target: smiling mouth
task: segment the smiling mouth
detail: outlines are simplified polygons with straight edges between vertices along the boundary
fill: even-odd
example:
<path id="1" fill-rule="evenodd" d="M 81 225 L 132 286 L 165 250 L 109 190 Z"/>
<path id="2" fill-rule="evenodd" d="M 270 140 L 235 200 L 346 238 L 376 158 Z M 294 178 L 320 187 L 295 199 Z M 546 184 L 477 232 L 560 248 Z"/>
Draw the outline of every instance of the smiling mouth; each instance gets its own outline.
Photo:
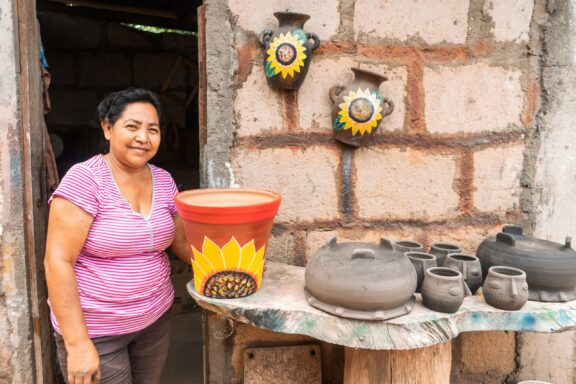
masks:
<path id="1" fill-rule="evenodd" d="M 147 151 L 149 150 L 145 148 L 133 147 L 127 147 L 130 149 L 140 151 Z"/>

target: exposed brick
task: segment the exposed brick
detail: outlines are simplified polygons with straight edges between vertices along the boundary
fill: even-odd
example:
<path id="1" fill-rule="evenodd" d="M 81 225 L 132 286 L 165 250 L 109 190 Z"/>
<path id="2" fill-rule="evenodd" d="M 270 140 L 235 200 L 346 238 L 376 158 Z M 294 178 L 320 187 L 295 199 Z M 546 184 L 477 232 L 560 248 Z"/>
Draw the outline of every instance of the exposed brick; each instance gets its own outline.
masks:
<path id="1" fill-rule="evenodd" d="M 462 381 L 454 381 L 457 382 L 471 382 L 465 379 L 481 374 L 484 378 L 483 383 L 500 383 L 505 381 L 506 377 L 514 371 L 515 367 L 515 351 L 516 347 L 515 334 L 512 332 L 470 332 L 461 334 L 455 341 L 457 345 L 454 358 L 457 360 L 455 365 L 459 366 L 462 376 Z"/>
<path id="2" fill-rule="evenodd" d="M 480 243 L 488 237 L 496 235 L 501 229 L 505 223 L 497 223 L 499 224 L 494 224 L 470 226 L 466 226 L 455 228 L 441 226 L 426 232 L 427 238 L 427 251 L 432 243 L 437 242 L 448 243 L 458 245 L 462 250 L 465 253 L 474 255 Z"/>
<path id="3" fill-rule="evenodd" d="M 289 264 L 293 264 L 294 254 L 294 247 L 295 241 L 294 236 L 290 233 L 284 233 L 280 235 L 271 235 L 269 239 L 268 245 L 268 249 L 266 255 L 267 260 L 271 260 L 285 263 Z"/>
<path id="4" fill-rule="evenodd" d="M 249 188 L 263 188 L 277 191 L 283 198 L 277 221 L 282 222 L 294 221 L 309 222 L 316 220 L 335 220 L 338 216 L 338 205 L 336 176 L 339 163 L 340 152 L 331 148 L 314 146 L 303 150 L 287 148 L 279 148 L 259 150 L 253 149 L 241 149 L 233 154 L 233 169 L 237 181 L 241 186 Z"/>
<path id="5" fill-rule="evenodd" d="M 532 17 L 534 5 L 534 0 L 488 0 L 485 5 L 485 11 L 492 19 L 494 24 L 492 30 L 495 41 L 506 41 L 523 42 L 528 41 L 530 28 L 530 24 Z"/>
<path id="6" fill-rule="evenodd" d="M 512 126 L 521 127 L 521 115 L 523 110 L 524 98 L 520 82 L 521 72 L 517 70 L 509 70 L 504 68 L 491 66 L 485 63 L 478 63 L 470 65 L 455 67 L 442 66 L 433 68 L 429 67 L 424 69 L 425 111 L 427 130 L 432 133 L 474 133 L 484 131 L 502 131 Z"/>
<path id="7" fill-rule="evenodd" d="M 394 112 L 385 118 L 380 128 L 381 131 L 388 131 L 399 130 L 403 128 L 405 111 L 406 83 L 407 76 L 405 67 L 391 68 L 385 65 L 364 64 L 360 65 L 351 58 L 347 57 L 333 58 L 325 57 L 314 60 L 309 71 L 308 77 L 300 89 L 298 97 L 299 103 L 300 126 L 303 131 L 324 132 L 331 132 L 332 126 L 331 110 L 333 105 L 328 95 L 329 88 L 336 85 L 346 85 L 355 78 L 350 68 L 359 66 L 385 75 L 389 80 L 382 83 L 380 87 L 381 94 L 391 99 L 395 105 Z"/>
<path id="8" fill-rule="evenodd" d="M 173 68 L 177 60 L 177 56 L 169 54 L 159 54 L 136 54 L 134 57 L 134 80 L 137 85 L 146 87 L 154 90 L 159 91 Z M 187 66 L 181 63 L 177 68 L 173 78 L 170 83 L 168 90 L 177 89 L 183 89 L 186 85 L 186 72 L 190 70 Z"/>
<path id="9" fill-rule="evenodd" d="M 423 231 L 419 229 L 407 228 L 380 230 L 360 228 L 354 228 L 352 229 L 342 229 L 330 231 L 315 231 L 307 233 L 306 238 L 306 262 L 308 262 L 314 254 L 332 237 L 337 237 L 338 242 L 365 242 L 378 243 L 383 237 L 393 241 L 404 240 L 412 240 L 419 241 L 423 236 Z"/>
<path id="10" fill-rule="evenodd" d="M 272 14 L 276 12 L 288 11 L 308 14 L 311 16 L 304 26 L 305 32 L 312 32 L 317 33 L 321 40 L 327 40 L 336 34 L 340 23 L 339 6 L 339 1 L 319 1 L 297 0 L 256 0 L 252 1 L 236 0 L 230 0 L 228 3 L 232 13 L 237 16 L 238 23 L 240 27 L 246 30 L 252 31 L 258 34 L 265 29 L 276 29 L 278 25 L 278 21 Z"/>
<path id="11" fill-rule="evenodd" d="M 267 84 L 266 78 L 262 66 L 254 65 L 250 74 L 239 90 L 238 88 L 234 103 L 234 107 L 236 118 L 238 125 L 237 134 L 240 136 L 247 136 L 271 133 L 276 133 L 282 130 L 283 126 L 282 109 L 282 93 L 272 90 Z"/>
<path id="12" fill-rule="evenodd" d="M 84 53 L 80 55 L 79 69 L 81 69 L 80 76 L 80 86 L 92 86 L 112 88 L 116 89 L 122 87 L 131 85 L 132 74 L 130 61 L 127 55 L 123 54 L 101 53 Z"/>
<path id="13" fill-rule="evenodd" d="M 418 39 L 430 44 L 445 42 L 449 43 L 462 44 L 466 41 L 468 9 L 469 2 L 460 0 L 415 0 L 393 1 L 371 0 L 356 0 L 355 5 L 354 27 L 356 35 L 360 40 L 373 39 L 395 39 L 404 41 L 414 39 Z"/>
<path id="14" fill-rule="evenodd" d="M 355 196 L 358 203 L 360 216 L 364 218 L 393 219 L 415 219 L 434 220 L 447 217 L 454 216 L 458 207 L 459 197 L 454 188 L 454 179 L 456 175 L 456 160 L 454 155 L 446 155 L 432 154 L 419 150 L 394 148 L 375 151 L 369 148 L 359 150 L 354 161 L 357 178 L 355 189 Z"/>
<path id="15" fill-rule="evenodd" d="M 521 143 L 502 147 L 494 148 L 490 148 L 474 153 L 474 160 L 475 167 L 474 178 L 474 204 L 477 209 L 484 211 L 509 211 L 514 209 L 519 205 L 520 183 L 520 178 L 523 166 L 523 155 L 524 147 Z"/>

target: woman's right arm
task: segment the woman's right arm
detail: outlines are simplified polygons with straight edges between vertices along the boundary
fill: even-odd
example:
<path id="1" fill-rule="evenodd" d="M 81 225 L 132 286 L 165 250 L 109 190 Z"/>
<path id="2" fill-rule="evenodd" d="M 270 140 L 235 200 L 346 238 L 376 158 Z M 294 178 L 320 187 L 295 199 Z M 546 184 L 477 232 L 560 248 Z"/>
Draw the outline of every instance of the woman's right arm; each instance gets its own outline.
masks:
<path id="1" fill-rule="evenodd" d="M 95 377 L 98 383 L 100 374 L 98 354 L 92 342 L 89 338 L 80 303 L 74 266 L 86 239 L 93 220 L 92 216 L 87 212 L 73 203 L 63 198 L 55 197 L 51 204 L 49 218 L 45 258 L 44 263 L 50 304 L 61 330 L 68 356 L 67 364 L 68 374 L 68 382 L 73 384 L 92 383 L 90 378 Z"/>

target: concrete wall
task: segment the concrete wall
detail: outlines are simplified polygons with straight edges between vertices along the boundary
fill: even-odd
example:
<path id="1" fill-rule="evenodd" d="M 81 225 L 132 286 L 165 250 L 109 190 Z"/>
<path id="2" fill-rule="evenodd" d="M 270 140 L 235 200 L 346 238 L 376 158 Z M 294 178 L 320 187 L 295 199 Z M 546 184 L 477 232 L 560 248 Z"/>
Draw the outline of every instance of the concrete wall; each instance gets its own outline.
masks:
<path id="1" fill-rule="evenodd" d="M 16 3 L 9 0 L 0 0 L 0 74 L 0 165 L 0 383 L 28 384 L 34 382 L 34 362 L 29 295 L 28 276 L 26 264 L 26 246 L 24 214 L 24 193 L 23 142 L 28 139 L 22 137 L 22 126 L 21 105 L 18 97 L 20 78 L 20 64 L 18 48 L 18 31 Z"/>
<path id="2" fill-rule="evenodd" d="M 212 187 L 231 186 L 266 188 L 280 192 L 284 200 L 275 224 L 268 257 L 302 266 L 329 237 L 336 235 L 341 239 L 375 241 L 380 235 L 394 239 L 413 239 L 428 245 L 439 240 L 460 244 L 466 252 L 473 252 L 482 239 L 497 232 L 504 223 L 522 223 L 529 232 L 546 226 L 553 208 L 547 202 L 540 216 L 535 209 L 545 196 L 562 195 L 564 200 L 548 199 L 563 208 L 574 184 L 568 147 L 553 158 L 548 157 L 563 140 L 542 132 L 542 117 L 549 105 L 541 89 L 556 86 L 557 76 L 547 84 L 546 39 L 555 39 L 546 33 L 559 27 L 553 23 L 554 16 L 572 19 L 571 8 L 550 8 L 563 1 L 525 0 L 415 1 L 339 0 L 314 2 L 273 0 L 267 1 L 210 0 L 206 2 L 207 121 L 206 146 L 203 150 L 203 185 Z M 536 367 L 524 358 L 540 347 L 507 331 L 460 335 L 454 342 L 453 381 L 461 383 L 513 382 L 520 377 L 539 376 L 555 371 L 555 383 L 572 383 L 572 370 L 559 372 L 557 360 Z M 381 86 L 381 93 L 391 98 L 396 106 L 394 113 L 383 120 L 378 145 L 351 151 L 332 140 L 328 88 L 352 80 L 350 68 L 358 66 L 385 73 L 390 79 Z M 263 53 L 256 36 L 264 29 L 277 27 L 272 13 L 283 9 L 311 14 L 304 28 L 319 35 L 323 44 L 314 54 L 306 81 L 298 92 L 276 92 L 267 87 L 263 67 Z M 570 347 L 548 355 L 569 361 Z M 562 100 L 556 107 L 568 120 L 569 108 Z M 556 179 L 545 192 L 541 188 L 549 182 L 536 174 Z M 566 173 L 552 176 L 546 168 L 560 168 Z M 563 192 L 563 180 L 573 185 Z M 562 84 L 570 91 L 572 82 Z M 231 369 L 237 372 L 241 362 Z"/>

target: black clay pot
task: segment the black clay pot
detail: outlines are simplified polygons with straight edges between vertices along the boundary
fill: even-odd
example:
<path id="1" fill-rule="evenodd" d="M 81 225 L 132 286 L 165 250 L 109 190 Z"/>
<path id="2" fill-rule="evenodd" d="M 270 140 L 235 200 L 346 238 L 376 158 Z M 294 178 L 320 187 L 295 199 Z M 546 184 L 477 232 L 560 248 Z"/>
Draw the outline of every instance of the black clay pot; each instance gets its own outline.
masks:
<path id="1" fill-rule="evenodd" d="M 288 89 L 292 90 L 300 88 L 307 74 L 313 51 L 319 47 L 320 43 L 320 39 L 316 34 L 304 32 L 304 24 L 310 17 L 309 15 L 289 12 L 277 12 L 273 15 L 278 19 L 279 27 L 275 31 L 269 30 L 264 30 L 260 35 L 260 41 L 265 48 L 264 63 L 264 70 L 269 86 L 276 89 Z"/>
<path id="2" fill-rule="evenodd" d="M 478 248 L 476 253 L 481 262 L 485 279 L 489 268 L 495 266 L 506 266 L 520 269 L 525 272 L 529 290 L 529 300 L 548 302 L 562 302 L 576 299 L 576 253 L 571 246 L 571 238 L 567 237 L 565 243 L 561 244 L 533 237 L 528 235 L 524 235 L 521 227 L 512 225 L 503 227 L 502 232 L 483 241 Z"/>

